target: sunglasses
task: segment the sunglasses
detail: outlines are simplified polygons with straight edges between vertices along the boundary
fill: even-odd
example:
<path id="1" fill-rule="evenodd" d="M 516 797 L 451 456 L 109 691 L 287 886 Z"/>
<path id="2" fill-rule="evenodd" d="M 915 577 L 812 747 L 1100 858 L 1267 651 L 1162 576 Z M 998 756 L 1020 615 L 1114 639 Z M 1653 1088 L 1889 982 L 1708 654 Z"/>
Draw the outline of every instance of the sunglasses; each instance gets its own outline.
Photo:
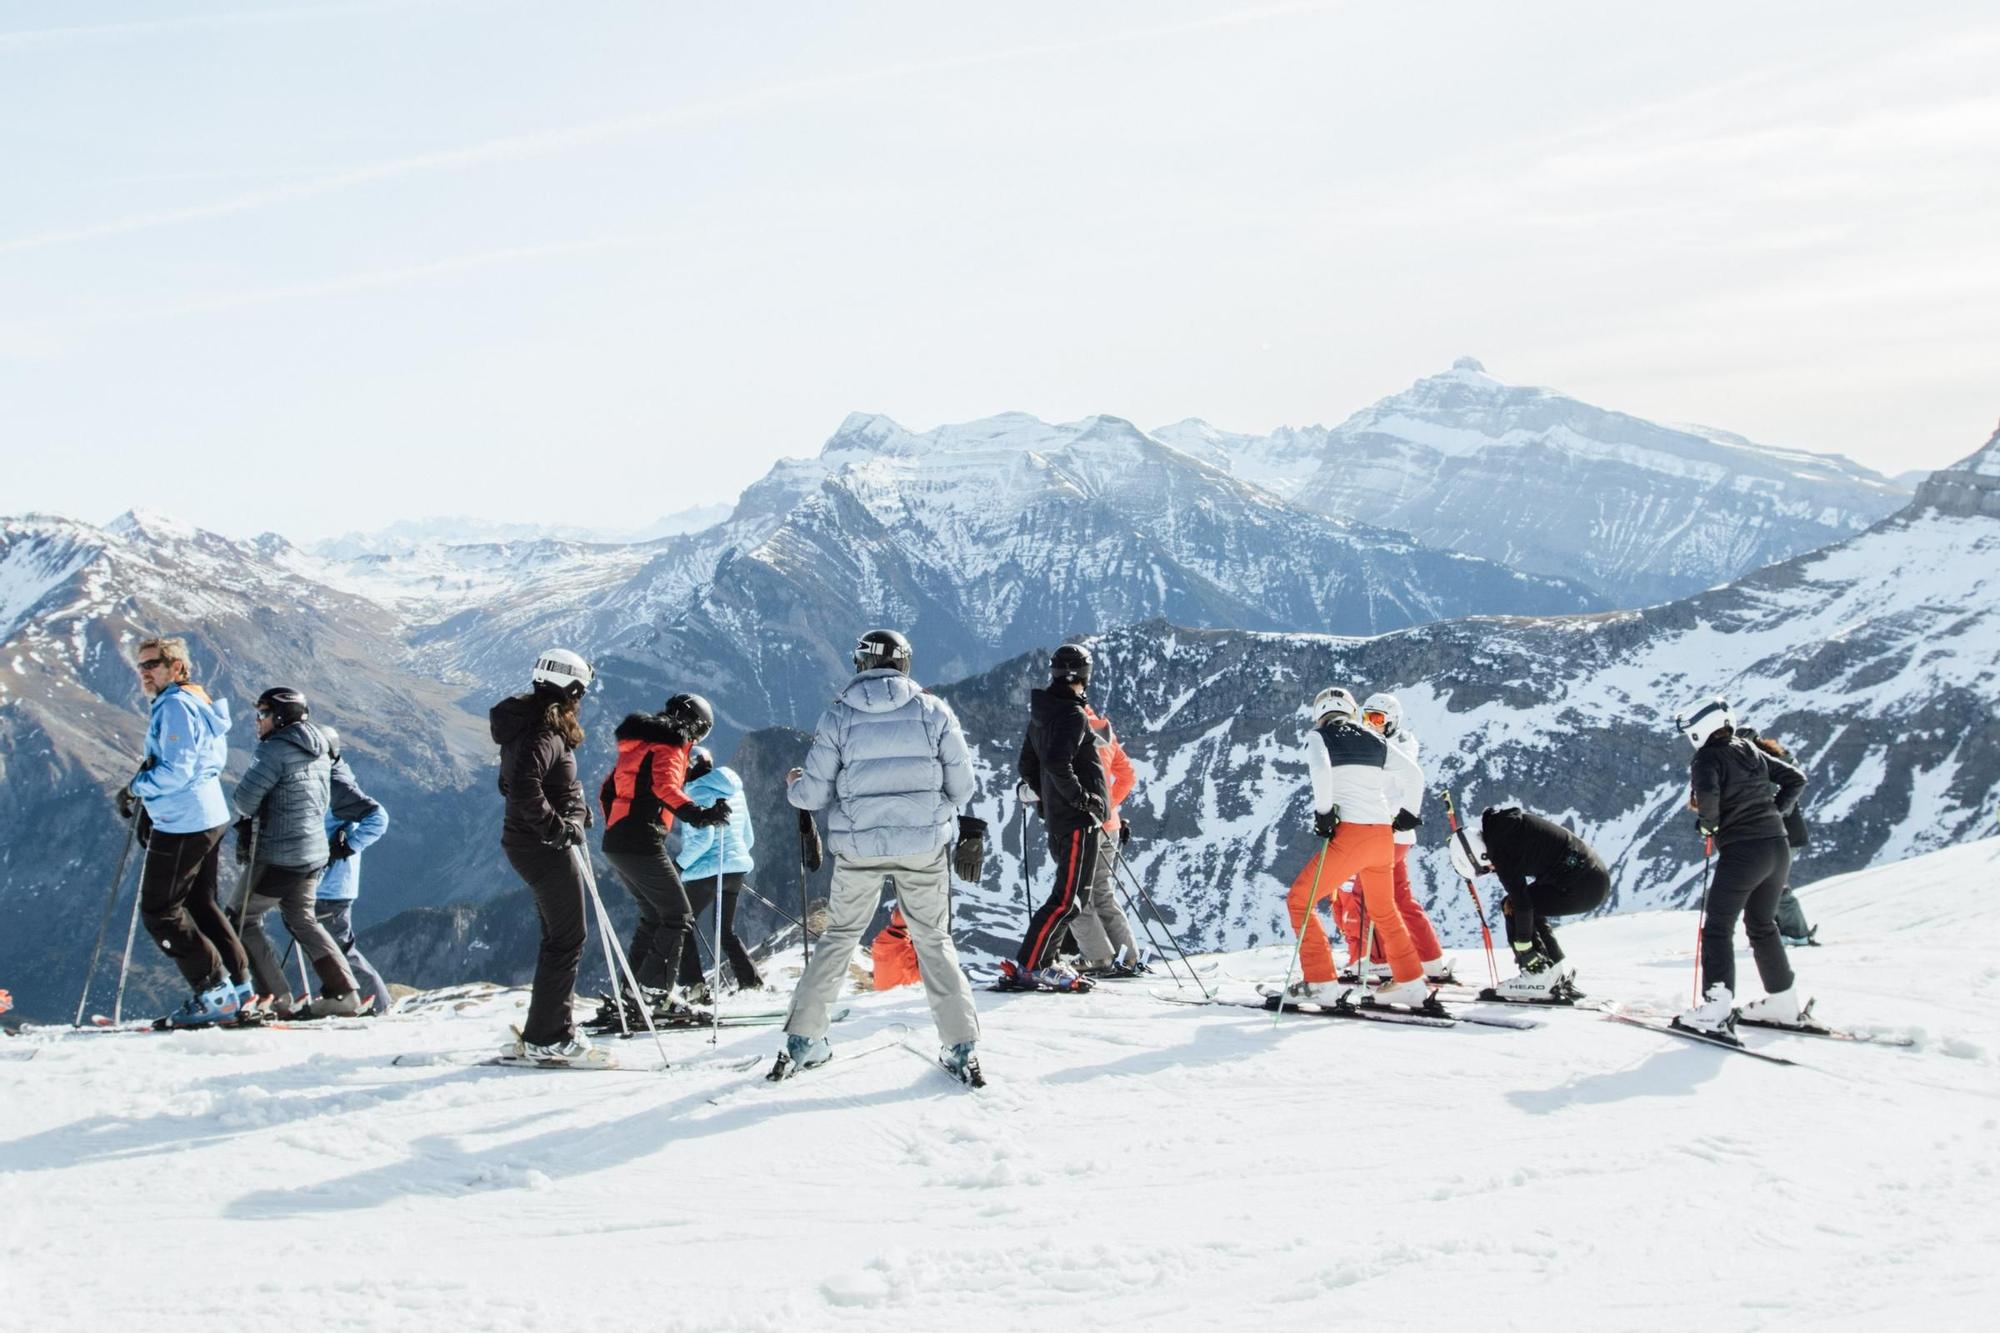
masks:
<path id="1" fill-rule="evenodd" d="M 143 672 L 160 668 L 167 665 L 167 659 L 155 657 L 138 661 L 136 665 L 137 669 Z"/>

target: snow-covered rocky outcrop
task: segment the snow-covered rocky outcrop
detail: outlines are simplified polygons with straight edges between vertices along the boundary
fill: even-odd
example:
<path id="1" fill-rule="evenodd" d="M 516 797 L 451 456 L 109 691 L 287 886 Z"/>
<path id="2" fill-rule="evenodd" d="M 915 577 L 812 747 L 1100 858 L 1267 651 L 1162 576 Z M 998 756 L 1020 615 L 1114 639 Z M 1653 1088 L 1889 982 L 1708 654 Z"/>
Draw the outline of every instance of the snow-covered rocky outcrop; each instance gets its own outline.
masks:
<path id="1" fill-rule="evenodd" d="M 1469 357 L 1353 415 L 1337 426 L 1281 430 L 1269 436 L 1233 435 L 1194 420 L 1155 430 L 1154 434 L 1310 508 L 1409 533 L 1428 545 L 1477 554 L 1523 570 L 1574 577 L 1619 606 L 1636 606 L 1691 593 L 1853 534 L 1903 505 L 1908 491 L 1845 458 L 1763 446 L 1720 430 L 1662 425 L 1579 401 L 1551 389 L 1505 385 Z"/>

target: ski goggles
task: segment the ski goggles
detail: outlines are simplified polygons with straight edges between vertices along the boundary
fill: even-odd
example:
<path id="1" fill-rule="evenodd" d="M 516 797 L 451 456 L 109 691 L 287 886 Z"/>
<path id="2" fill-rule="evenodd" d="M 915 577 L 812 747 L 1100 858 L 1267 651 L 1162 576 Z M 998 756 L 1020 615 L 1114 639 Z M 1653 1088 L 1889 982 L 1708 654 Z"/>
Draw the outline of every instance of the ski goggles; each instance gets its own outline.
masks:
<path id="1" fill-rule="evenodd" d="M 1362 715 L 1365 721 L 1374 726 L 1385 726 L 1388 721 L 1388 716 L 1383 710 L 1367 710 Z"/>

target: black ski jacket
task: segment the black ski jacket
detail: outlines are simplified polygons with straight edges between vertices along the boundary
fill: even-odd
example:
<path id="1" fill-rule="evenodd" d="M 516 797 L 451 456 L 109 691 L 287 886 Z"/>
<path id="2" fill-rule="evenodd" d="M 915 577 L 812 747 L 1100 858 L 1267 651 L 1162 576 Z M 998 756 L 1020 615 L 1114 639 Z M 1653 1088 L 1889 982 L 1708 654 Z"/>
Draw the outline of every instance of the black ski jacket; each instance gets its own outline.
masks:
<path id="1" fill-rule="evenodd" d="M 505 698 L 489 711 L 490 736 L 501 748 L 499 786 L 506 802 L 501 841 L 503 846 L 540 847 L 557 845 L 564 835 L 566 820 L 585 820 L 586 806 L 573 752 L 565 738 L 545 720 L 548 700 L 533 693 Z"/>
<path id="2" fill-rule="evenodd" d="M 1103 770 L 1085 716 L 1085 699 L 1067 688 L 1032 690 L 1030 718 L 1018 761 L 1019 776 L 1038 793 L 1042 818 L 1052 833 L 1069 832 L 1097 822 L 1108 807 Z M 1096 796 L 1096 813 L 1089 810 L 1089 797 Z"/>
<path id="3" fill-rule="evenodd" d="M 1695 753 L 1690 765 L 1690 783 L 1701 828 L 1712 835 L 1718 847 L 1760 838 L 1786 838 L 1785 816 L 1795 809 L 1807 778 L 1800 768 L 1761 749 L 1748 739 L 1719 732 Z"/>
<path id="4" fill-rule="evenodd" d="M 1488 859 L 1509 895 L 1524 892 L 1530 879 L 1538 881 L 1568 874 L 1581 867 L 1604 873 L 1603 862 L 1590 845 L 1565 827 L 1517 807 L 1487 808 L 1481 816 L 1481 833 Z"/>

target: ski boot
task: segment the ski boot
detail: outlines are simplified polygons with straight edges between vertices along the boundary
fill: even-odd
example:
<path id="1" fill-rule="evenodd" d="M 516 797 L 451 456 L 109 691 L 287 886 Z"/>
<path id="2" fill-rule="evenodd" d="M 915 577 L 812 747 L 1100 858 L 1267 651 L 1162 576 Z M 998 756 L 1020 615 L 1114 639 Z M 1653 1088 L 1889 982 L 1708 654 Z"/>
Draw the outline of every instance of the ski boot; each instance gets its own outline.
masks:
<path id="1" fill-rule="evenodd" d="M 970 1087 L 981 1088 L 986 1086 L 975 1050 L 975 1041 L 959 1042 L 940 1051 L 939 1062 L 941 1067 Z"/>
<path id="2" fill-rule="evenodd" d="M 567 1039 L 547 1044 L 521 1043 L 521 1058 L 542 1066 L 557 1067 L 607 1068 L 614 1067 L 616 1062 L 606 1049 L 594 1046 L 582 1032 L 573 1032 Z"/>
<path id="3" fill-rule="evenodd" d="M 1081 993 L 1092 989 L 1091 983 L 1066 965 L 1058 963 L 1045 968 L 1027 971 L 1021 974 L 1030 987 L 1038 990 Z"/>
<path id="4" fill-rule="evenodd" d="M 1550 1001 L 1561 998 L 1560 993 L 1568 977 L 1567 969 L 1539 950 L 1531 949 L 1517 955 L 1521 970 L 1518 974 L 1503 981 L 1494 990 L 1495 997 L 1503 1000 Z"/>
<path id="5" fill-rule="evenodd" d="M 787 1034 L 786 1048 L 779 1053 L 772 1069 L 766 1076 L 768 1081 L 783 1081 L 801 1071 L 822 1065 L 831 1059 L 830 1045 L 825 1037 L 807 1038 L 794 1034 Z"/>
<path id="6" fill-rule="evenodd" d="M 1282 996 L 1285 1005 L 1309 1004 L 1326 1007 L 1336 1006 L 1347 1002 L 1351 987 L 1346 983 L 1337 981 L 1309 982 L 1301 980 L 1287 987 Z"/>
<path id="7" fill-rule="evenodd" d="M 1430 983 L 1421 975 L 1406 981 L 1388 981 L 1373 993 L 1371 1003 L 1380 1007 L 1397 1007 L 1421 1011 L 1430 1005 L 1432 993 Z"/>
<path id="8" fill-rule="evenodd" d="M 1455 971 L 1454 961 L 1445 955 L 1423 963 L 1424 979 L 1432 985 L 1455 985 L 1459 984 Z"/>
<path id="9" fill-rule="evenodd" d="M 323 996 L 313 999 L 306 1008 L 308 1015 L 313 1018 L 332 1017 L 352 1017 L 360 1014 L 364 1006 L 362 998 L 357 989 L 338 996 Z"/>
<path id="10" fill-rule="evenodd" d="M 1706 1035 L 1734 1038 L 1737 1017 L 1731 992 L 1724 983 L 1718 982 L 1709 987 L 1706 1001 L 1682 1013 L 1672 1021 L 1671 1026 Z"/>
<path id="11" fill-rule="evenodd" d="M 176 1011 L 155 1023 L 156 1028 L 188 1028 L 213 1026 L 231 1022 L 235 1019 L 239 1009 L 235 986 L 227 981 L 193 995 Z"/>
<path id="12" fill-rule="evenodd" d="M 1739 1016 L 1742 1021 L 1757 1024 L 1790 1027 L 1801 1027 L 1810 1024 L 1810 999 L 1801 1002 L 1796 983 L 1789 989 L 1771 994 L 1743 1006 Z"/>
<path id="13" fill-rule="evenodd" d="M 1363 960 L 1357 963 L 1351 963 L 1339 975 L 1339 981 L 1350 986 L 1366 986 L 1387 983 L 1391 978 L 1391 973 L 1386 964 L 1378 963 L 1368 960 Z"/>

